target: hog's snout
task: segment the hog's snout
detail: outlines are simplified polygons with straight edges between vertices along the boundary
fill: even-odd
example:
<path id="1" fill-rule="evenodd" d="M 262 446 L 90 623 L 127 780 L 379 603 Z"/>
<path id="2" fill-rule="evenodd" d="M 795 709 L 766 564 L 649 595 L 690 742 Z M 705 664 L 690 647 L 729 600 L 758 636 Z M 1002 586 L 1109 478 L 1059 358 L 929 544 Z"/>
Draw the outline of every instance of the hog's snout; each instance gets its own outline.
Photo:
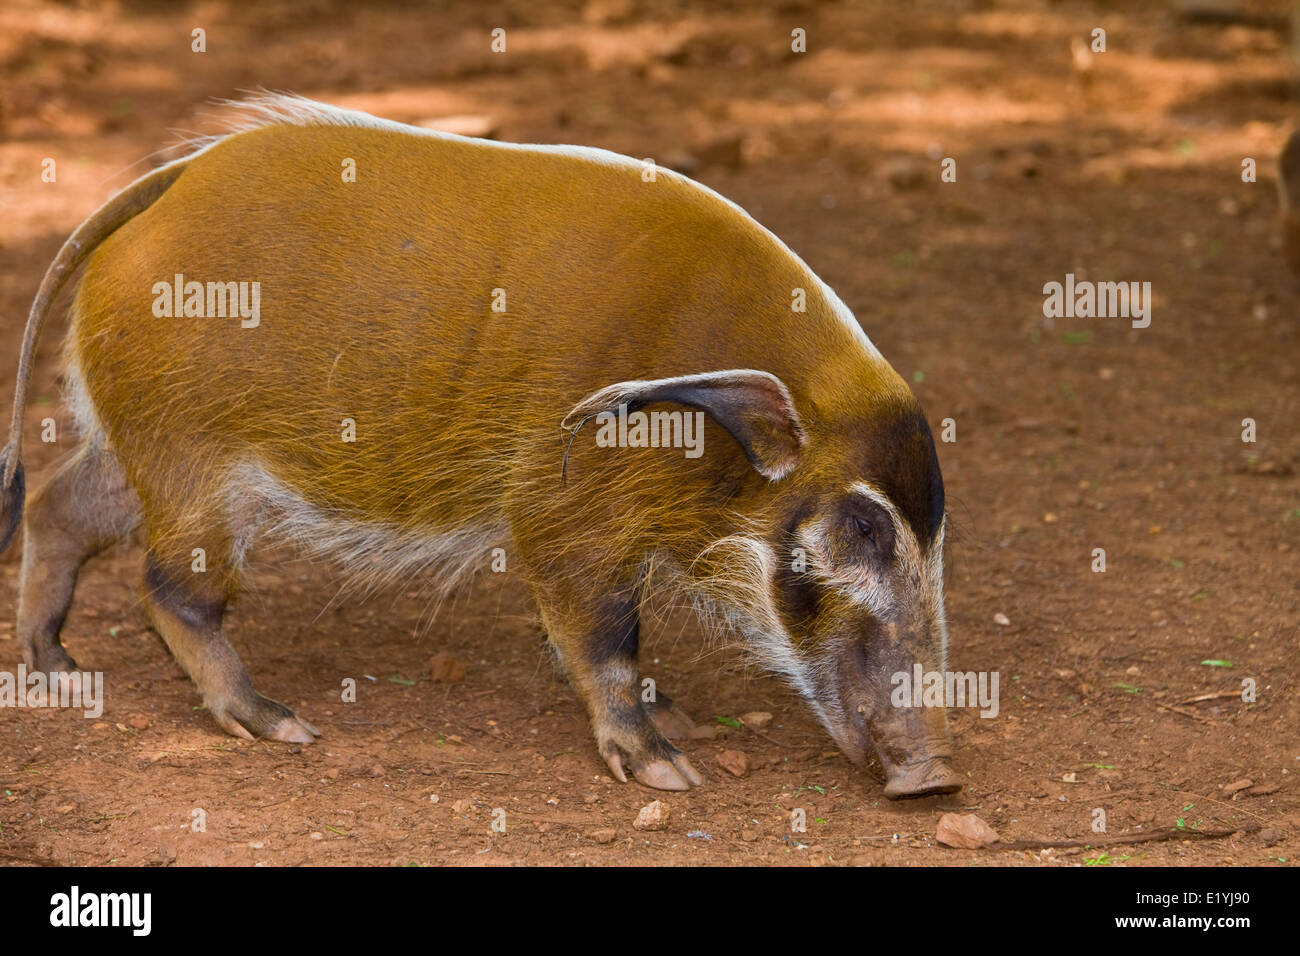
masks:
<path id="1" fill-rule="evenodd" d="M 892 799 L 906 799 L 958 792 L 963 785 L 962 780 L 943 757 L 928 757 L 912 763 L 886 767 L 885 797 Z"/>
<path id="2" fill-rule="evenodd" d="M 835 736 L 842 749 L 854 764 L 864 764 L 874 751 L 886 776 L 884 792 L 889 799 L 903 799 L 958 792 L 965 782 L 950 766 L 951 748 L 944 711 L 940 708 L 912 708 L 872 707 L 862 704 L 857 707 L 852 719 Z"/>
<path id="3" fill-rule="evenodd" d="M 845 702 L 826 723 L 843 752 L 856 764 L 865 764 L 874 752 L 885 775 L 885 797 L 892 799 L 915 798 L 960 791 L 965 781 L 951 767 L 952 744 L 948 728 L 946 706 L 927 704 L 914 698 L 909 685 L 905 685 L 906 693 L 899 691 L 899 677 L 911 677 L 919 665 L 907 642 L 894 645 L 878 641 L 849 646 L 838 660 L 838 699 Z"/>
<path id="4" fill-rule="evenodd" d="M 894 721 L 876 721 L 873 737 L 875 749 L 886 775 L 885 796 L 891 799 L 915 798 L 960 791 L 964 780 L 950 767 L 951 749 L 943 710 L 903 708 L 893 713 Z"/>
<path id="5" fill-rule="evenodd" d="M 890 713 L 893 720 L 876 720 L 872 737 L 876 751 L 886 775 L 885 795 L 891 799 L 916 798 L 959 791 L 963 785 L 962 779 L 950 766 L 951 746 L 947 731 L 946 717 L 942 709 L 914 708 L 901 708 Z"/>

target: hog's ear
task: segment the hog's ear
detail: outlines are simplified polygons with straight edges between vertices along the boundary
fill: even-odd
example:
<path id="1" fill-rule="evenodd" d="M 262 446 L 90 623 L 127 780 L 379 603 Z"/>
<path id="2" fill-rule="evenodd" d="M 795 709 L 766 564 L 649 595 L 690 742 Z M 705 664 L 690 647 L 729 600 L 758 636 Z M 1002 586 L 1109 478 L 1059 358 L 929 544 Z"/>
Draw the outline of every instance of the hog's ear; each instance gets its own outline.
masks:
<path id="1" fill-rule="evenodd" d="M 788 389 L 780 379 L 770 373 L 749 369 L 733 369 L 654 380 L 638 380 L 615 383 L 590 394 L 573 408 L 561 424 L 573 434 L 587 421 L 603 412 L 616 413 L 620 405 L 626 405 L 629 413 L 649 404 L 663 402 L 682 404 L 706 412 L 736 439 L 757 471 L 772 481 L 788 475 L 798 462 L 805 435 Z"/>

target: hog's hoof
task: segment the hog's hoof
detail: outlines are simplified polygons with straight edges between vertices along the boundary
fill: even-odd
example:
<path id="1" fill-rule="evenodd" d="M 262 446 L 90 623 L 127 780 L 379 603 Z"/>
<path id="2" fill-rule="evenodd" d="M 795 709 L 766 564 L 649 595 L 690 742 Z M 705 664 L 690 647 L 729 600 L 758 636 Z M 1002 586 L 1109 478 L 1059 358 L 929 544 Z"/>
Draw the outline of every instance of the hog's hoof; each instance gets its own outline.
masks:
<path id="1" fill-rule="evenodd" d="M 687 739 L 697 724 L 669 698 L 659 694 L 655 702 L 645 704 L 655 725 L 667 739 Z"/>
<path id="2" fill-rule="evenodd" d="M 37 648 L 34 652 L 24 651 L 24 664 L 29 672 L 39 672 L 47 674 L 60 673 L 70 673 L 78 670 L 76 663 L 61 645 L 55 644 Z"/>
<path id="3" fill-rule="evenodd" d="M 684 755 L 679 755 L 671 761 L 659 759 L 631 767 L 637 782 L 654 789 L 670 791 L 684 791 L 703 784 L 703 777 L 697 772 Z"/>
<path id="4" fill-rule="evenodd" d="M 249 741 L 259 737 L 289 743 L 312 743 L 320 733 L 316 728 L 283 705 L 254 693 L 248 701 L 243 701 L 224 707 L 210 706 L 211 713 L 219 725 L 230 734 Z"/>
<path id="5" fill-rule="evenodd" d="M 79 674 L 76 663 L 60 648 L 55 649 L 56 653 L 46 651 L 35 656 L 34 662 L 25 664 L 30 672 L 48 675 L 48 691 L 51 701 L 70 700 L 74 691 L 79 694 L 86 689 L 79 686 Z"/>
<path id="6" fill-rule="evenodd" d="M 684 754 L 676 753 L 670 758 L 659 758 L 644 760 L 628 760 L 625 766 L 638 782 L 650 788 L 669 791 L 684 791 L 704 783 L 704 778 L 698 773 Z M 616 748 L 604 755 L 612 775 L 620 782 L 627 782 L 623 752 Z"/>
<path id="7" fill-rule="evenodd" d="M 964 780 L 941 759 L 933 758 L 918 763 L 901 766 L 893 769 L 888 773 L 884 793 L 888 799 L 912 799 L 960 791 L 964 784 Z"/>
<path id="8" fill-rule="evenodd" d="M 311 724 L 298 716 L 292 716 L 283 719 L 273 726 L 265 735 L 269 739 L 285 742 L 296 743 L 312 743 L 321 733 Z"/>

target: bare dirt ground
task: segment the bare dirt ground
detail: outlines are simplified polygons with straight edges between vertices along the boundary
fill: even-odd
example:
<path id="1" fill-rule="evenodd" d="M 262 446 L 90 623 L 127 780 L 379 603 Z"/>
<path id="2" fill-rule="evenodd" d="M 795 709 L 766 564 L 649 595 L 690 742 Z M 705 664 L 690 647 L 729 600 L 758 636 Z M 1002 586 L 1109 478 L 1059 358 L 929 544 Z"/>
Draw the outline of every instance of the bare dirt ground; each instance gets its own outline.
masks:
<path id="1" fill-rule="evenodd" d="M 1277 253 L 1274 155 L 1296 118 L 1285 4 L 1247 4 L 1235 18 L 1195 20 L 1169 4 L 995 2 L 688 4 L 634 0 L 463 4 L 0 2 L 0 26 L 0 382 L 12 382 L 23 321 L 44 270 L 68 232 L 181 131 L 202 128 L 206 100 L 257 87 L 285 89 L 408 122 L 453 114 L 490 116 L 500 140 L 585 143 L 678 165 L 754 213 L 836 289 L 921 398 L 936 434 L 953 418 L 957 441 L 939 445 L 955 528 L 948 546 L 951 668 L 1001 673 L 998 718 L 955 712 L 956 765 L 970 785 L 955 796 L 891 804 L 872 775 L 851 767 L 793 694 L 726 646 L 707 645 L 695 620 L 666 614 L 643 653 L 643 668 L 717 736 L 684 745 L 709 784 L 680 796 L 612 782 L 595 751 L 579 704 L 551 665 L 520 579 L 484 574 L 430 620 L 425 581 L 365 599 L 343 593 L 332 570 L 268 552 L 228 622 L 260 691 L 294 706 L 325 734 L 315 746 L 238 742 L 219 731 L 138 607 L 139 542 L 88 564 L 63 639 L 82 668 L 106 672 L 107 708 L 98 721 L 65 711 L 0 710 L 0 864 L 712 864 L 1279 865 L 1300 855 L 1300 742 L 1297 700 L 1300 292 Z M 1240 830 L 1235 836 L 1088 849 L 960 851 L 936 844 L 936 821 L 948 809 L 979 814 L 1007 840 L 1091 840 L 1095 807 L 1105 810 L 1109 837 L 1167 830 Z M 1152 282 L 1153 321 L 1043 318 L 1043 284 L 1077 278 Z M 62 311 L 43 340 L 26 427 L 26 462 L 35 487 L 69 448 L 37 441 L 43 418 L 69 421 L 57 402 Z M 0 559 L 0 670 L 17 669 L 12 617 L 22 542 Z M 658 797 L 672 808 L 667 830 L 634 831 L 637 809 Z M 428 660 L 438 653 L 468 665 L 464 680 L 436 682 Z M 752 710 L 774 715 L 761 735 L 729 725 Z M 1071 54 L 1096 26 L 1107 30 L 1106 53 Z M 739 778 L 718 764 L 723 750 L 744 752 L 752 767 Z M 489 53 L 489 30 L 508 28 L 508 54 Z M 1239 690 L 1253 677 L 1259 698 L 1190 698 Z M 808 53 L 790 52 L 791 29 L 807 30 Z M 957 159 L 957 182 L 940 182 L 941 158 Z M 807 833 L 791 833 L 790 809 L 806 810 Z M 357 703 L 340 702 L 343 679 L 359 681 Z M 193 28 L 207 30 L 207 53 L 190 52 Z M 1259 182 L 1242 182 L 1244 157 L 1258 160 Z M 41 182 L 43 158 L 57 160 L 57 182 Z M 1257 421 L 1258 442 L 1240 440 L 1245 417 Z M 506 810 L 506 833 L 491 831 L 493 809 Z M 1106 572 L 1093 572 L 1093 548 L 1106 549 Z"/>

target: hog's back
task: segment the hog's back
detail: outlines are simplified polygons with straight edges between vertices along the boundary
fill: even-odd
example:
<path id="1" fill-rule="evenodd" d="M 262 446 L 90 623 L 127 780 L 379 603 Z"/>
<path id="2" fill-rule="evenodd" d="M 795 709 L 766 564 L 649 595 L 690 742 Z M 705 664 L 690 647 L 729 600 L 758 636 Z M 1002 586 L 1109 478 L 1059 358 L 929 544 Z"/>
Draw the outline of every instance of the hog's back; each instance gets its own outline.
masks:
<path id="1" fill-rule="evenodd" d="M 498 506 L 511 470 L 559 469 L 560 419 L 582 395 L 615 381 L 738 367 L 768 369 L 786 380 L 797 398 L 863 352 L 813 288 L 810 311 L 791 329 L 790 292 L 812 276 L 755 223 L 717 197 L 662 169 L 650 183 L 633 161 L 364 128 L 274 126 L 234 135 L 200 154 L 160 200 L 109 238 L 91 259 L 76 301 L 72 353 L 99 422 L 131 474 L 179 468 L 212 473 L 252 460 L 309 500 L 386 521 L 457 524 Z M 239 317 L 155 317 L 153 286 L 179 273 L 188 281 L 260 283 L 260 325 L 242 329 Z M 343 420 L 355 421 L 356 442 L 342 441 Z M 355 162 L 355 183 L 341 177 L 346 159 Z"/>

